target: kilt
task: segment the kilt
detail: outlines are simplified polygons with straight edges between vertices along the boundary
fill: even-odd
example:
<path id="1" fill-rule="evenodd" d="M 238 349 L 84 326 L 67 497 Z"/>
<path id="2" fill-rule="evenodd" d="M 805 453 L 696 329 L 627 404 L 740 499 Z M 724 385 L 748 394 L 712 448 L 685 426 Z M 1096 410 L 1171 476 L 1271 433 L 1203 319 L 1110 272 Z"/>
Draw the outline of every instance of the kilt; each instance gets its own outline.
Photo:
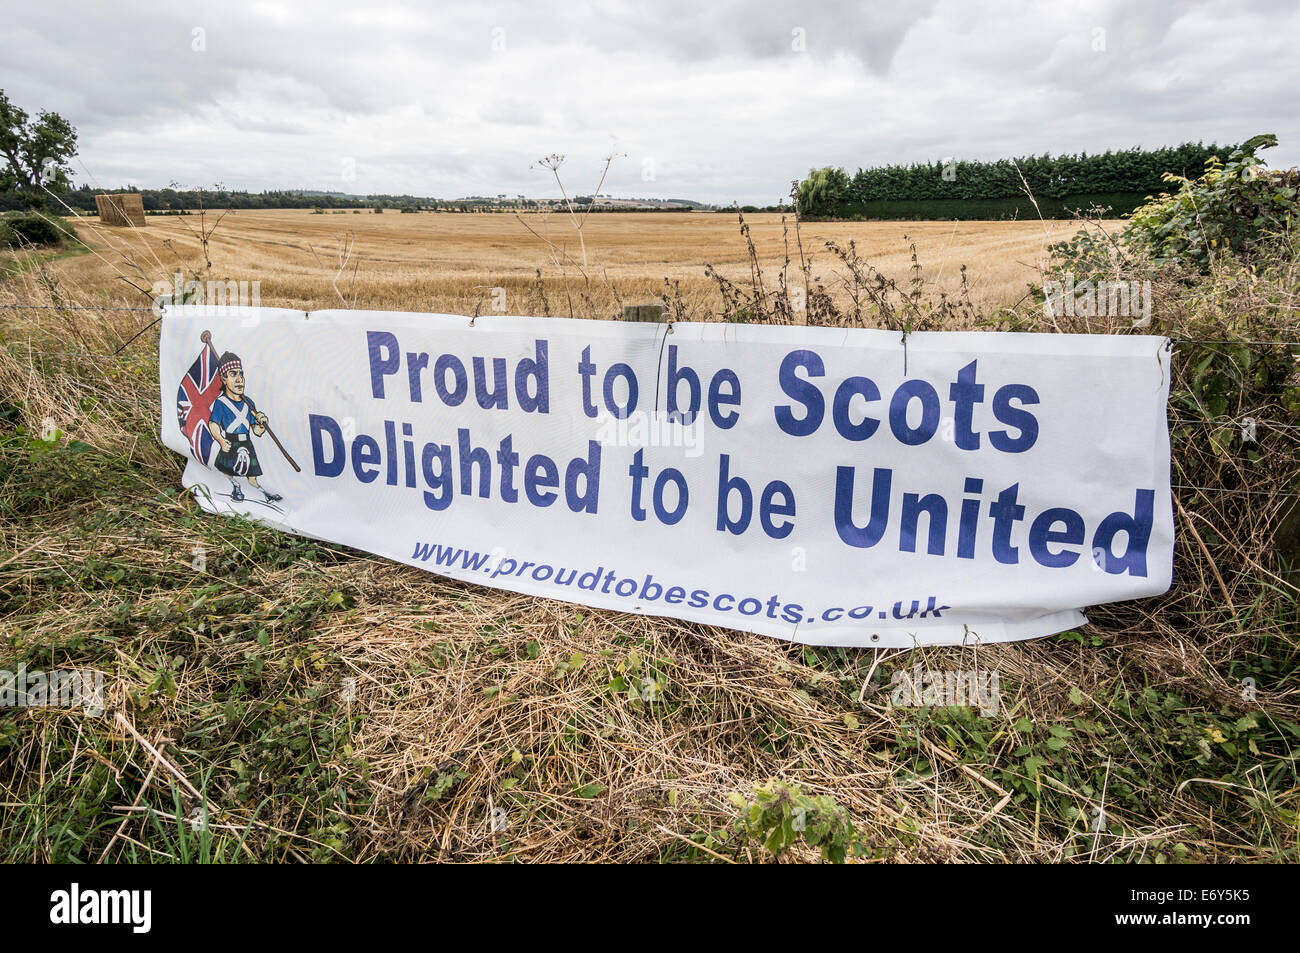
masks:
<path id="1" fill-rule="evenodd" d="M 227 436 L 231 446 L 229 451 L 219 451 L 214 464 L 217 470 L 230 476 L 259 477 L 262 472 L 251 437 L 247 432 Z"/>

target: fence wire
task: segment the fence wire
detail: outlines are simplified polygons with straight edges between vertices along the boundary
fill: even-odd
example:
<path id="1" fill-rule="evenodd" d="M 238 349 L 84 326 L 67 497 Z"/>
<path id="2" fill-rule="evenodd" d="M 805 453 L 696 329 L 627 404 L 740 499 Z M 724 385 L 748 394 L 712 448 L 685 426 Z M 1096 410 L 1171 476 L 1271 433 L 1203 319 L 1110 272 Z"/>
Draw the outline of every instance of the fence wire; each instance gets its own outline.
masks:
<path id="1" fill-rule="evenodd" d="M 28 344 L 27 355 L 78 360 L 111 360 L 148 359 L 153 355 L 122 353 L 126 347 L 165 317 L 165 304 L 160 311 L 152 307 L 72 304 L 50 305 L 0 304 L 0 310 L 21 311 L 68 311 L 148 313 L 157 316 L 111 354 L 35 349 L 30 347 L 30 342 L 14 342 L 8 346 Z M 1243 430 L 1252 422 L 1257 427 L 1286 432 L 1300 431 L 1300 425 L 1284 423 L 1256 417 L 1231 418 L 1209 417 L 1200 419 L 1176 417 L 1168 419 L 1171 426 L 1218 426 Z M 1240 340 L 1170 337 L 1171 345 L 1270 347 L 1300 347 L 1300 341 Z M 1187 484 L 1172 484 L 1171 489 L 1179 491 L 1249 496 L 1266 495 L 1272 498 L 1291 499 L 1300 498 L 1300 493 L 1278 493 L 1274 491 L 1202 486 Z M 152 412 L 155 405 L 112 397 L 98 396 L 105 402 L 131 406 Z"/>

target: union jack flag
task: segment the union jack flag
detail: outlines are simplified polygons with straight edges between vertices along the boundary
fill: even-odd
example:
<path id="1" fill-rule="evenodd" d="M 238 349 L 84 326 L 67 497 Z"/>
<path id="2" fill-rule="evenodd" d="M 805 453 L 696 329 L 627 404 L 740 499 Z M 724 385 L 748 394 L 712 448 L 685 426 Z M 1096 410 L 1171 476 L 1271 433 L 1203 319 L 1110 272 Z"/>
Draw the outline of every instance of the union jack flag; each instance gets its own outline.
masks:
<path id="1" fill-rule="evenodd" d="M 222 391 L 222 383 L 217 370 L 218 356 L 210 344 L 205 344 L 204 348 L 182 380 L 178 390 L 177 411 L 180 428 L 189 443 L 193 454 L 204 465 L 211 465 L 212 453 L 215 443 L 207 427 L 213 404 Z"/>

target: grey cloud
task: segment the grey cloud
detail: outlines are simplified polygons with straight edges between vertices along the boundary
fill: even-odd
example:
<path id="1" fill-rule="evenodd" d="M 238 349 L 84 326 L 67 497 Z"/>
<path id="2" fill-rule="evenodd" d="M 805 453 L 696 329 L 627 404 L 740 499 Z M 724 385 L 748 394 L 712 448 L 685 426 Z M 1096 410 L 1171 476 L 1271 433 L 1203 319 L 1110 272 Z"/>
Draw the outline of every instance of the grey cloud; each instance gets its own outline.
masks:
<path id="1" fill-rule="evenodd" d="M 247 188 L 314 187 L 376 192 L 549 194 L 554 185 L 528 167 L 542 153 L 568 152 L 575 189 L 594 188 L 601 155 L 620 151 L 607 191 L 770 204 L 812 165 L 862 166 L 954 156 L 970 158 L 1167 144 L 1192 139 L 1238 141 L 1263 130 L 1280 134 L 1272 162 L 1291 165 L 1300 155 L 1300 123 L 1291 104 L 1300 73 L 1288 39 L 1300 33 L 1300 10 L 1282 0 L 1167 0 L 1139 5 L 1103 0 L 1068 5 L 935 0 L 912 4 L 840 0 L 816 4 L 673 1 L 658 3 L 491 2 L 427 5 L 326 0 L 308 5 L 275 0 L 157 5 L 140 0 L 77 0 L 12 9 L 0 47 L 0 87 L 27 109 L 54 108 L 78 126 L 84 163 L 101 182 L 216 181 Z M 356 181 L 339 180 L 344 157 L 356 163 Z M 791 44 L 802 29 L 803 50 Z"/>

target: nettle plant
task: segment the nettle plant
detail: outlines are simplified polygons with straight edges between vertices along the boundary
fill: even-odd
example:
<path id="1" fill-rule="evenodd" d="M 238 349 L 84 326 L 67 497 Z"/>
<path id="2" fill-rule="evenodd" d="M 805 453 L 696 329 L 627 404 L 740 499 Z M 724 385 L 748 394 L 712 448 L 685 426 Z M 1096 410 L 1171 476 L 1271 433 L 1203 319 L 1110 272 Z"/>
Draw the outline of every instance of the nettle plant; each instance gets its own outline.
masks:
<path id="1" fill-rule="evenodd" d="M 798 786 L 775 781 L 755 789 L 753 800 L 735 792 L 729 798 L 741 814 L 736 826 L 751 837 L 761 839 L 765 848 L 777 857 L 801 839 L 808 845 L 819 849 L 823 859 L 832 863 L 843 863 L 850 849 L 856 845 L 855 831 L 847 810 L 828 795 L 813 796 L 804 794 Z"/>

